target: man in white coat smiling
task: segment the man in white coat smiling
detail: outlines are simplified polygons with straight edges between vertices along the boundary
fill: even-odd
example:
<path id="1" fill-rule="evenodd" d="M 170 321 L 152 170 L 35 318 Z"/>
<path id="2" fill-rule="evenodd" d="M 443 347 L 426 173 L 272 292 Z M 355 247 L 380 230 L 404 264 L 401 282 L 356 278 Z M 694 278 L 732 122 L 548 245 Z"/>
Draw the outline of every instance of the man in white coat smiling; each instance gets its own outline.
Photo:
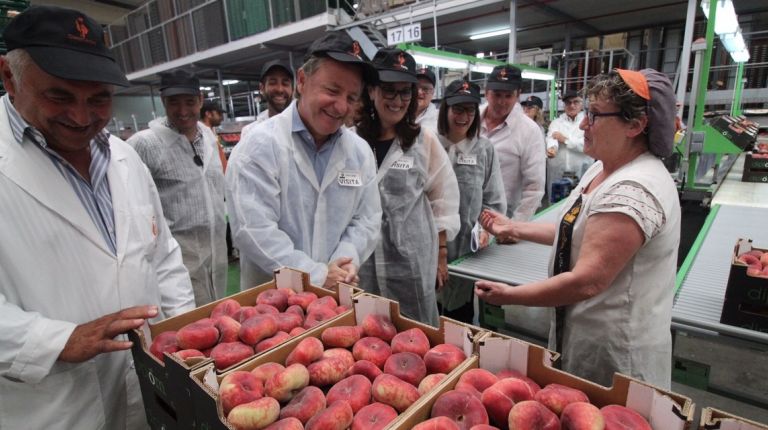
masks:
<path id="1" fill-rule="evenodd" d="M 138 429 L 147 427 L 136 376 L 124 332 L 140 327 L 147 320 L 157 321 L 194 307 L 189 276 L 181 261 L 181 254 L 166 225 L 154 183 L 139 157 L 128 145 L 103 130 L 111 117 L 113 87 L 129 85 L 104 43 L 101 25 L 78 11 L 47 6 L 30 7 L 8 24 L 2 36 L 10 52 L 0 59 L 0 73 L 8 94 L 0 99 L 0 313 L 0 429 Z"/>

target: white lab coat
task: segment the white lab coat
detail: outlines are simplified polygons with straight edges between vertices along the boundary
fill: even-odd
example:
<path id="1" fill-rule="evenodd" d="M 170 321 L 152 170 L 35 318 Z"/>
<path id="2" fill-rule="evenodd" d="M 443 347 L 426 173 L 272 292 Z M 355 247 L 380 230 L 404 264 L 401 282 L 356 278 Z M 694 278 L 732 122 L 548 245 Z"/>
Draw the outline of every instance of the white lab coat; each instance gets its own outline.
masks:
<path id="1" fill-rule="evenodd" d="M 480 111 L 481 119 L 481 136 L 491 141 L 498 156 L 507 199 L 507 216 L 518 221 L 526 221 L 530 220 L 541 203 L 544 194 L 545 180 L 545 152 L 541 150 L 544 146 L 542 133 L 538 125 L 524 114 L 521 108 L 514 108 L 503 122 L 493 130 L 488 130 L 485 125 L 484 117 L 487 106 L 483 106 Z"/>
<path id="2" fill-rule="evenodd" d="M 365 290 L 400 302 L 400 310 L 407 317 L 435 326 L 439 323 L 435 290 L 438 256 L 438 232 L 445 231 L 447 240 L 452 240 L 459 231 L 459 190 L 455 174 L 447 154 L 435 134 L 423 127 L 413 145 L 404 153 L 399 138 L 395 139 L 382 162 L 377 175 L 378 186 L 383 208 L 382 237 L 375 251 L 360 269 L 360 285 Z"/>
<path id="3" fill-rule="evenodd" d="M 117 138 L 110 138 L 111 158 L 107 173 L 113 201 L 116 233 L 117 256 L 113 255 L 73 190 L 45 153 L 27 139 L 20 145 L 12 138 L 5 108 L 0 107 L 0 197 L 0 305 L 0 429 L 125 429 L 146 428 L 146 421 L 130 351 L 107 353 L 78 364 L 58 362 L 57 358 L 75 326 L 131 306 L 151 304 L 160 305 L 161 312 L 156 321 L 191 309 L 194 305 L 189 277 L 182 263 L 179 247 L 167 228 L 155 186 L 143 163 L 130 147 Z"/>
<path id="4" fill-rule="evenodd" d="M 257 125 L 265 121 L 270 118 L 268 108 L 259 113 L 256 117 L 254 121 L 242 127 L 240 135 L 240 141 L 243 141 L 247 139 L 248 134 L 250 134 Z"/>
<path id="5" fill-rule="evenodd" d="M 240 250 L 241 268 L 241 289 L 250 288 L 269 278 L 274 270 L 284 266 L 292 267 L 309 273 L 313 285 L 323 286 L 327 275 L 327 263 L 342 257 L 351 257 L 358 267 L 370 254 L 378 239 L 381 226 L 381 206 L 375 177 L 376 167 L 373 153 L 365 142 L 348 129 L 342 127 L 340 136 L 333 149 L 322 181 L 318 181 L 313 167 L 298 137 L 292 133 L 292 121 L 295 110 L 293 105 L 256 127 L 246 140 L 239 143 L 230 156 L 227 173 L 227 204 L 234 245 Z M 347 186 L 351 182 L 358 182 L 358 186 Z"/>
<path id="6" fill-rule="evenodd" d="M 436 134 L 438 133 L 437 126 L 438 116 L 439 112 L 437 108 L 434 104 L 430 102 L 427 107 L 415 120 L 416 123 L 423 127 L 427 128 L 431 131 Z"/>
<path id="7" fill-rule="evenodd" d="M 194 153 L 187 137 L 167 127 L 165 117 L 150 121 L 149 129 L 138 132 L 127 141 L 137 152 L 148 168 L 159 192 L 166 220 L 171 231 L 181 248 L 183 260 L 191 278 L 197 307 L 225 297 L 227 278 L 226 224 L 225 205 L 224 176 L 216 137 L 210 128 L 199 122 L 198 127 L 203 137 L 203 152 L 199 154 L 203 162 L 202 168 L 193 162 Z"/>
<path id="8" fill-rule="evenodd" d="M 566 113 L 563 113 L 550 124 L 547 132 L 546 145 L 547 149 L 553 148 L 557 148 L 557 155 L 548 160 L 547 185 L 549 192 L 552 182 L 561 179 L 566 171 L 573 172 L 579 179 L 594 161 L 594 160 L 583 152 L 584 146 L 584 132 L 579 127 L 584 117 L 584 112 L 579 112 L 575 118 L 571 120 Z M 562 144 L 552 137 L 555 132 L 561 132 L 566 138 L 566 142 Z"/>
<path id="9" fill-rule="evenodd" d="M 662 162 L 656 157 L 647 152 L 615 172 L 590 193 L 582 195 L 582 207 L 574 225 L 572 237 L 571 270 L 578 261 L 587 222 L 590 216 L 597 213 L 614 212 L 629 214 L 645 233 L 645 242 L 605 291 L 593 297 L 566 307 L 562 360 L 563 370 L 605 386 L 610 386 L 614 372 L 619 372 L 669 390 L 671 382 L 672 345 L 670 332 L 681 218 L 678 194 L 674 183 Z M 581 182 L 562 205 L 559 220 L 572 207 L 582 188 L 592 181 L 602 170 L 602 162 L 596 162 L 584 175 Z M 651 196 L 645 200 L 629 199 L 614 191 L 614 185 L 627 183 L 642 187 Z M 550 326 L 549 347 L 555 349 L 554 314 L 552 309 L 552 322 Z M 553 245 L 549 263 L 549 270 L 551 275 L 556 251 Z M 649 204 L 660 208 L 661 214 L 642 209 Z M 642 218 L 636 214 L 652 213 L 658 216 Z"/>

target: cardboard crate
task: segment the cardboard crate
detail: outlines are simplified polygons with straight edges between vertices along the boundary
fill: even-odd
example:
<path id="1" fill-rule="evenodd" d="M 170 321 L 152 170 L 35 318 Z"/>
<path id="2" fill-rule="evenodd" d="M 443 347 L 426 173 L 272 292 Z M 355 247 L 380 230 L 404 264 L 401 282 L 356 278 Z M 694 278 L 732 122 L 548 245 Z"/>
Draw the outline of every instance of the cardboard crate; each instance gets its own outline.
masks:
<path id="1" fill-rule="evenodd" d="M 460 367 L 472 360 L 473 354 L 476 350 L 478 341 L 486 336 L 488 332 L 477 327 L 466 324 L 441 316 L 439 329 L 405 317 L 399 314 L 399 303 L 368 294 L 362 294 L 355 297 L 353 312 L 345 314 L 326 325 L 314 328 L 270 351 L 235 368 L 230 369 L 227 373 L 240 370 L 249 371 L 262 364 L 270 362 L 284 363 L 289 353 L 305 338 L 310 336 L 319 338 L 328 327 L 339 326 L 360 325 L 365 317 L 371 314 L 388 315 L 399 332 L 416 327 L 424 331 L 432 346 L 442 343 L 450 343 L 462 348 L 468 358 Z M 193 402 L 198 424 L 204 428 L 212 430 L 233 429 L 224 418 L 222 407 L 218 397 L 218 385 L 226 374 L 215 374 L 210 364 L 192 371 L 191 378 L 195 385 L 193 392 Z M 385 429 L 390 430 L 398 428 L 395 421 Z M 420 402 L 417 402 L 400 415 L 406 414 Z M 449 376 L 457 372 L 456 368 Z"/>
<path id="2" fill-rule="evenodd" d="M 177 330 L 190 323 L 209 316 L 213 308 L 225 299 L 233 299 L 244 305 L 253 305 L 258 295 L 264 291 L 279 287 L 291 288 L 298 292 L 307 291 L 315 293 L 318 297 L 331 296 L 339 303 L 352 308 L 352 296 L 358 294 L 360 290 L 341 283 L 336 292 L 310 285 L 308 274 L 293 269 L 285 268 L 276 271 L 272 281 L 151 325 L 146 325 L 140 330 L 134 330 L 128 333 L 129 340 L 134 343 L 131 349 L 147 416 L 150 426 L 155 429 L 188 429 L 194 427 L 194 416 L 188 406 L 191 402 L 191 391 L 193 384 L 189 377 L 191 371 L 207 365 L 213 366 L 212 359 L 192 359 L 185 361 L 180 360 L 174 355 L 165 353 L 162 362 L 150 353 L 150 346 L 153 338 L 163 332 Z M 253 356 L 259 356 L 263 351 Z M 351 315 L 351 310 L 346 313 Z"/>
<path id="3" fill-rule="evenodd" d="M 620 404 L 635 410 L 646 418 L 654 429 L 675 430 L 686 430 L 691 428 L 694 406 L 690 399 L 684 396 L 668 392 L 621 374 L 615 374 L 612 388 L 604 387 L 551 367 L 557 357 L 554 353 L 541 347 L 508 337 L 499 337 L 492 333 L 478 343 L 478 355 L 469 362 L 464 364 L 459 374 L 454 373 L 442 383 L 432 395 L 419 401 L 417 408 L 406 416 L 401 417 L 398 423 L 400 429 L 408 429 L 430 417 L 432 407 L 440 395 L 453 389 L 458 381 L 460 374 L 475 368 L 482 368 L 494 373 L 504 369 L 516 370 L 526 375 L 543 387 L 548 384 L 555 383 L 579 389 L 586 393 L 594 405 L 600 407 L 610 404 Z"/>
<path id="4" fill-rule="evenodd" d="M 768 425 L 759 423 L 737 416 L 728 413 L 714 408 L 705 407 L 702 411 L 699 430 L 768 430 Z"/>
<path id="5" fill-rule="evenodd" d="M 744 169 L 742 176 L 742 182 L 763 183 L 768 183 L 768 171 L 750 170 Z"/>
<path id="6" fill-rule="evenodd" d="M 768 252 L 764 249 L 753 248 L 751 239 L 739 239 L 734 248 L 721 316 L 720 323 L 728 324 L 759 331 L 768 332 L 768 278 L 748 275 L 747 271 L 748 265 L 738 260 L 738 256 L 753 250 Z"/>
<path id="7" fill-rule="evenodd" d="M 768 173 L 768 158 L 758 157 L 760 155 L 765 155 L 768 157 L 768 154 L 761 154 L 747 153 L 745 158 L 744 171 L 751 170 L 763 171 L 763 173 Z M 757 157 L 754 155 L 759 155 Z"/>

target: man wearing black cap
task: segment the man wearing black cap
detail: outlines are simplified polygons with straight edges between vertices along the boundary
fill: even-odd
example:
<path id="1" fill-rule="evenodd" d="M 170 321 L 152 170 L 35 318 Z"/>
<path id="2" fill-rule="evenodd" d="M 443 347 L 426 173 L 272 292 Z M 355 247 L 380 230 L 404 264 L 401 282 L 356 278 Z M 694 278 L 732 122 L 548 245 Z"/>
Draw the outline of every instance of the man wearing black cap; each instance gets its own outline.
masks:
<path id="1" fill-rule="evenodd" d="M 564 112 L 550 124 L 546 137 L 547 153 L 551 158 L 548 165 L 547 187 L 550 188 L 552 183 L 562 178 L 567 171 L 579 179 L 594 160 L 584 154 L 584 131 L 579 128 L 584 116 L 582 97 L 575 91 L 567 91 L 563 96 Z"/>
<path id="2" fill-rule="evenodd" d="M 253 127 L 258 124 L 283 111 L 292 102 L 293 86 L 293 81 L 294 77 L 290 67 L 279 60 L 274 60 L 264 64 L 261 70 L 261 77 L 259 87 L 261 97 L 267 102 L 267 109 L 260 112 L 257 116 L 254 122 L 243 127 L 241 134 L 241 139 L 252 131 Z"/>
<path id="3" fill-rule="evenodd" d="M 486 98 L 488 102 L 481 110 L 481 135 L 492 142 L 498 154 L 507 200 L 507 216 L 516 220 L 525 221 L 529 220 L 539 206 L 544 193 L 545 171 L 544 138 L 537 124 L 525 115 L 521 109 L 513 109 L 518 101 L 522 79 L 520 69 L 509 65 L 501 65 L 494 68 L 486 83 Z"/>
<path id="4" fill-rule="evenodd" d="M 159 192 L 165 216 L 173 236 L 180 244 L 184 263 L 190 273 L 197 307 L 224 297 L 226 290 L 227 271 L 226 222 L 224 200 L 224 176 L 222 163 L 219 155 L 216 134 L 198 120 L 203 100 L 199 81 L 194 75 L 182 70 L 161 74 L 160 90 L 161 98 L 167 116 L 150 121 L 148 129 L 138 132 L 128 140 L 148 167 Z"/>
<path id="5" fill-rule="evenodd" d="M 381 223 L 381 206 L 376 179 L 376 164 L 372 153 L 366 142 L 342 125 L 360 99 L 365 81 L 375 77 L 375 69 L 361 57 L 360 45 L 343 32 L 329 32 L 312 44 L 296 77 L 297 99 L 281 113 L 256 127 L 237 144 L 230 157 L 227 175 L 227 206 L 235 246 L 240 250 L 241 272 L 241 289 L 249 288 L 271 277 L 274 270 L 284 266 L 293 267 L 309 273 L 312 284 L 329 287 L 341 282 L 356 283 L 358 266 L 371 254 L 379 234 Z"/>
<path id="6" fill-rule="evenodd" d="M 417 77 L 418 81 L 417 86 L 417 102 L 416 123 L 431 130 L 436 133 L 437 131 L 437 124 L 438 110 L 432 102 L 436 81 L 436 77 L 434 73 L 427 68 L 422 68 L 417 70 Z"/>
<path id="7" fill-rule="evenodd" d="M 150 321 L 157 321 L 190 309 L 194 306 L 189 277 L 182 263 L 180 250 L 166 225 L 156 189 L 141 160 L 129 146 L 103 129 L 111 118 L 114 85 L 129 85 L 104 43 L 103 29 L 96 21 L 78 11 L 39 5 L 20 14 L 8 24 L 2 36 L 9 52 L 0 59 L 0 72 L 8 94 L 0 100 L 0 243 L 0 427 L 11 429 L 139 429 L 147 426 L 131 358 L 123 333 Z"/>

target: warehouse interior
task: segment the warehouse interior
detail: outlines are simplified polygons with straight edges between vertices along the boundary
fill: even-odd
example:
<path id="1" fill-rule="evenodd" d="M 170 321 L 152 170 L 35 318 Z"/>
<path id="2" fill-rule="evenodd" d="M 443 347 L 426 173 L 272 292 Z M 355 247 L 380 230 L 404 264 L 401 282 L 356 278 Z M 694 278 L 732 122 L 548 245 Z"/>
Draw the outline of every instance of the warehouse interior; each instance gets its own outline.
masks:
<path id="1" fill-rule="evenodd" d="M 735 62 L 718 37 L 707 39 L 708 21 L 698 0 L 609 1 L 605 0 L 216 0 L 38 0 L 5 3 L 58 5 L 85 11 L 106 27 L 111 49 L 132 85 L 116 92 L 110 132 L 122 137 L 146 128 L 149 121 L 164 114 L 158 88 L 161 73 L 181 69 L 192 71 L 200 78 L 203 94 L 223 106 L 227 118 L 218 131 L 231 151 L 241 131 L 266 106 L 259 96 L 259 72 L 264 64 L 277 58 L 297 68 L 308 46 L 328 30 L 345 31 L 360 41 L 367 56 L 388 45 L 387 30 L 419 23 L 420 38 L 406 42 L 436 51 L 446 58 L 464 58 L 465 67 L 437 67 L 439 87 L 463 75 L 482 85 L 487 75 L 473 67 L 473 61 L 514 63 L 550 77 L 524 79 L 523 94 L 541 96 L 545 110 L 554 114 L 563 110 L 557 96 L 569 90 L 581 90 L 589 78 L 616 67 L 635 69 L 654 68 L 668 75 L 676 87 L 680 118 L 697 127 L 723 116 L 745 119 L 754 126 L 753 139 L 768 134 L 768 3 L 764 0 L 732 0 L 749 56 L 747 62 Z M 670 171 L 679 184 L 683 215 L 676 304 L 673 313 L 674 350 L 673 391 L 692 398 L 698 407 L 711 406 L 762 423 L 768 423 L 768 325 L 751 330 L 719 323 L 729 265 L 717 259 L 729 258 L 738 238 L 752 239 L 757 247 L 768 247 L 765 221 L 768 217 L 768 184 L 742 184 L 744 152 L 748 143 L 733 144 L 710 140 L 702 130 L 700 136 L 688 136 L 678 158 L 670 162 Z M 546 275 L 546 248 L 531 244 L 481 260 L 452 263 L 451 275 L 520 283 Z M 549 322 L 542 311 L 507 307 L 492 328 L 545 346 Z M 229 293 L 238 291 L 238 264 L 231 263 Z M 508 269 L 509 257 L 520 261 L 520 270 Z M 700 57 L 711 54 L 711 64 L 703 64 Z M 698 152 L 689 148 L 700 137 Z M 708 168 L 697 170 L 712 155 Z M 542 219 L 554 213 L 542 209 Z M 497 35 L 477 38 L 493 31 Z"/>

